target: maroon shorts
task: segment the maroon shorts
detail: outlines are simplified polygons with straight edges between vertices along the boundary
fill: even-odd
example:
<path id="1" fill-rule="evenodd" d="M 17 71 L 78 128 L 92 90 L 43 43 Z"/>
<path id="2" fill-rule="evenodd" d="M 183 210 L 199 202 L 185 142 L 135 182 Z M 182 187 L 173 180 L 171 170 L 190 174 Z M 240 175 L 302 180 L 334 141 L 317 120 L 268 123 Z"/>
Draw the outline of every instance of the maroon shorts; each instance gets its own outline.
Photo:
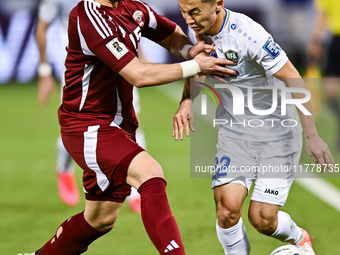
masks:
<path id="1" fill-rule="evenodd" d="M 127 171 L 132 159 L 138 154 L 144 150 L 135 142 L 135 138 L 130 136 L 124 131 L 116 127 L 102 126 L 90 126 L 81 130 L 69 132 L 62 131 L 62 139 L 66 149 L 74 160 L 83 170 L 83 183 L 86 199 L 94 201 L 108 201 L 123 202 L 130 193 L 131 186 L 126 183 Z"/>

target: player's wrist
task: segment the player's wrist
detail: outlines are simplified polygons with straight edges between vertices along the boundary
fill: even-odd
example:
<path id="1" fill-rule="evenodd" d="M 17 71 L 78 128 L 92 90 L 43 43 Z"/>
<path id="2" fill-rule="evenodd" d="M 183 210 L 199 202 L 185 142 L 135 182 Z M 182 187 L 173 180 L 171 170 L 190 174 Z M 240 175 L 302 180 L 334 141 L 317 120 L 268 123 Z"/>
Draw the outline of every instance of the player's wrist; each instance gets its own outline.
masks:
<path id="1" fill-rule="evenodd" d="M 189 104 L 189 106 L 192 102 L 192 101 L 191 97 L 183 97 L 180 102 L 180 106 Z"/>
<path id="2" fill-rule="evenodd" d="M 194 60 L 190 60 L 179 63 L 182 69 L 183 75 L 182 79 L 183 78 L 187 78 L 195 75 L 201 72 L 200 66 L 199 65 L 197 61 L 193 59 Z"/>
<path id="3" fill-rule="evenodd" d="M 52 73 L 52 68 L 50 64 L 46 63 L 40 63 L 38 69 L 38 73 L 39 77 L 47 77 L 51 75 Z"/>
<path id="4" fill-rule="evenodd" d="M 188 59 L 190 58 L 188 54 L 189 50 L 194 46 L 192 45 L 188 44 L 184 46 L 181 51 L 181 55 L 182 55 L 184 59 Z"/>

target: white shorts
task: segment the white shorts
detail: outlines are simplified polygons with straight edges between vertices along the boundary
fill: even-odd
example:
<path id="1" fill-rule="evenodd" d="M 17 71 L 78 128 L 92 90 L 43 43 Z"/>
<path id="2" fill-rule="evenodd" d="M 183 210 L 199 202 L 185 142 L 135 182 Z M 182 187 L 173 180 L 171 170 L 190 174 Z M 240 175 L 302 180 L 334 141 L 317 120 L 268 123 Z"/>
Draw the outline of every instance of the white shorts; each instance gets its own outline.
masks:
<path id="1" fill-rule="evenodd" d="M 217 152 L 215 160 L 215 169 L 212 180 L 212 188 L 214 188 L 229 183 L 236 183 L 246 186 L 248 193 L 255 179 L 255 185 L 251 200 L 275 205 L 283 206 L 287 199 L 290 188 L 294 179 L 296 169 L 299 163 L 302 147 L 302 135 L 287 139 L 277 141 L 261 142 L 237 139 L 218 133 L 218 137 Z"/>

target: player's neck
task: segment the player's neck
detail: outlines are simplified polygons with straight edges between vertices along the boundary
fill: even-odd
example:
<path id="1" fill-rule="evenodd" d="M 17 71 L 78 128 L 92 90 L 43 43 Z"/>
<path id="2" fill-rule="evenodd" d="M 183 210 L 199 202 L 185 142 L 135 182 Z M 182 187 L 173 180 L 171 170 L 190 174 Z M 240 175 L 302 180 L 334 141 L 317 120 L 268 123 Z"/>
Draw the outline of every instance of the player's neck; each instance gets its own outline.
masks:
<path id="1" fill-rule="evenodd" d="M 217 35 L 220 31 L 224 23 L 224 22 L 225 17 L 227 14 L 224 8 L 218 13 L 215 24 L 214 25 L 207 33 L 207 34 L 212 36 Z"/>
<path id="2" fill-rule="evenodd" d="M 101 5 L 110 7 L 117 8 L 118 6 L 118 2 L 112 2 L 108 0 L 93 0 L 95 1 L 101 4 Z"/>

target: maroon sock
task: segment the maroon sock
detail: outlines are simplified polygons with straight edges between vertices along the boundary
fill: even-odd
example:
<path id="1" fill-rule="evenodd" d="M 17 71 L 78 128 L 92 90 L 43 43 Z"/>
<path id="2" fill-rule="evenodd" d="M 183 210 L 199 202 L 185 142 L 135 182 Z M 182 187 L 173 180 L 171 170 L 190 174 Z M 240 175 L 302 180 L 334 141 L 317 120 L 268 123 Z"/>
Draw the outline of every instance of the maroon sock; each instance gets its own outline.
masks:
<path id="1" fill-rule="evenodd" d="M 36 252 L 36 255 L 77 255 L 82 253 L 86 251 L 88 246 L 95 240 L 101 236 L 107 233 L 95 229 L 87 223 L 82 212 L 70 218 L 61 224 L 56 233 L 51 240 L 46 243 L 41 249 Z"/>
<path id="2" fill-rule="evenodd" d="M 174 217 L 171 212 L 166 193 L 166 181 L 162 178 L 152 178 L 142 184 L 138 190 L 141 196 L 141 214 L 144 225 L 149 237 L 157 249 L 160 254 L 179 255 L 184 255 L 185 252 L 178 227 Z"/>

